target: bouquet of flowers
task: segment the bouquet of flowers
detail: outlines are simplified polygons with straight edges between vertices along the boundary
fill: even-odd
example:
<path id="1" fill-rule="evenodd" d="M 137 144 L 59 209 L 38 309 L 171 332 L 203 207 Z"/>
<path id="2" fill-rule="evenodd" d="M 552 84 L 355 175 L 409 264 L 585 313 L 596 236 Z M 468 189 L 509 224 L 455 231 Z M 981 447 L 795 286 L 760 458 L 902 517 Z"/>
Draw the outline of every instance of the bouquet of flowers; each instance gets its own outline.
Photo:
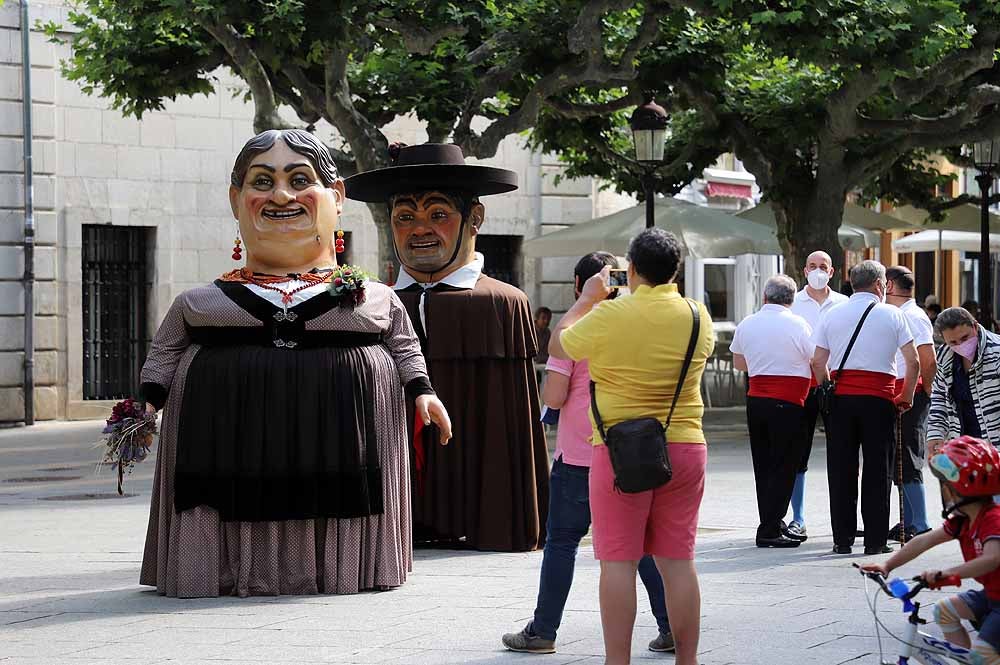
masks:
<path id="1" fill-rule="evenodd" d="M 331 275 L 328 290 L 330 294 L 336 298 L 341 307 L 353 307 L 365 302 L 365 283 L 373 279 L 370 275 L 356 266 L 344 265 L 336 268 Z"/>
<path id="2" fill-rule="evenodd" d="M 135 464 L 145 459 L 153 443 L 153 435 L 157 433 L 156 413 L 147 413 L 144 402 L 128 398 L 117 403 L 113 408 L 112 414 L 102 432 L 106 436 L 97 444 L 105 447 L 104 457 L 98 464 L 98 469 L 106 465 L 116 465 L 118 473 L 118 493 L 123 496 L 123 483 L 126 470 L 130 473 Z"/>

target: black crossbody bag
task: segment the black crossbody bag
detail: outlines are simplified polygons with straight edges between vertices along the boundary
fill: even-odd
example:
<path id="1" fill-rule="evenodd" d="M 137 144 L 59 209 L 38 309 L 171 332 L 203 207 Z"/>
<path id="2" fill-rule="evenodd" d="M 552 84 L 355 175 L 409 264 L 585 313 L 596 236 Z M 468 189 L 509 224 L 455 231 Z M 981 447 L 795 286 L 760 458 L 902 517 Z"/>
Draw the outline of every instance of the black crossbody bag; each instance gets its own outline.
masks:
<path id="1" fill-rule="evenodd" d="M 828 379 L 822 384 L 816 388 L 816 393 L 817 403 L 819 411 L 825 415 L 829 415 L 831 413 L 834 400 L 836 383 L 832 379 Z M 842 372 L 844 367 L 858 336 L 867 317 L 877 303 L 871 303 L 865 311 L 859 321 L 847 348 L 837 371 L 838 377 Z"/>
<path id="2" fill-rule="evenodd" d="M 688 347 L 666 422 L 662 424 L 655 418 L 649 417 L 627 420 L 613 426 L 606 431 L 597 406 L 594 381 L 590 381 L 591 404 L 594 420 L 607 447 L 615 478 L 615 488 L 624 493 L 637 493 L 659 487 L 670 481 L 672 474 L 666 434 L 689 368 L 700 331 L 700 314 L 696 305 L 686 300 L 693 313 L 693 325 Z"/>

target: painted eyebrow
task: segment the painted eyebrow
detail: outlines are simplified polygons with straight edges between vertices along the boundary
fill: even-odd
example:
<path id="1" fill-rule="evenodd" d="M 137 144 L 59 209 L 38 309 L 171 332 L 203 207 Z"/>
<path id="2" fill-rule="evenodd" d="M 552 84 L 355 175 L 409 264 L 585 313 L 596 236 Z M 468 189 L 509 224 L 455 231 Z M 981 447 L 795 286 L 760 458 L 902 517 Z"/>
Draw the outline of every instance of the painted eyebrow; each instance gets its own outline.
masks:
<path id="1" fill-rule="evenodd" d="M 304 167 L 311 168 L 310 164 L 306 162 L 297 162 L 299 163 L 288 164 L 284 169 L 285 172 L 289 172 L 297 168 Z"/>
<path id="2" fill-rule="evenodd" d="M 277 170 L 274 167 L 268 164 L 253 164 L 248 168 L 259 168 L 264 169 L 272 173 L 273 173 Z"/>
<path id="3" fill-rule="evenodd" d="M 426 208 L 431 205 L 438 204 L 453 205 L 453 203 L 446 198 L 438 196 L 434 196 L 423 200 L 423 206 L 426 210 Z"/>
<path id="4" fill-rule="evenodd" d="M 414 208 L 417 207 L 415 199 L 409 197 L 400 198 L 396 199 L 393 203 L 394 207 L 396 205 L 407 204 Z"/>

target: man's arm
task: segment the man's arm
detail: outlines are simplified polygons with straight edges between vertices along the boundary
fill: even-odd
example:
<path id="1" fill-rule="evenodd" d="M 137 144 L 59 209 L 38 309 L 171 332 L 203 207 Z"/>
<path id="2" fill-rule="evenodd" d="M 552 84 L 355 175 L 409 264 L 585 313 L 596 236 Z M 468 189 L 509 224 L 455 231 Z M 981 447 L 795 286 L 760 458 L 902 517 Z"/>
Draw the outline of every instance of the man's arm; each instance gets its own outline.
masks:
<path id="1" fill-rule="evenodd" d="M 830 379 L 828 364 L 830 356 L 830 350 L 820 346 L 816 346 L 814 354 L 811 363 L 812 370 L 817 382 L 821 385 Z"/>
<path id="2" fill-rule="evenodd" d="M 737 353 L 733 353 L 733 365 L 735 369 L 740 371 L 747 372 L 749 371 L 746 359 L 744 355 Z"/>
<path id="3" fill-rule="evenodd" d="M 553 409 L 560 409 L 565 402 L 567 397 L 570 383 L 570 377 L 558 372 L 548 370 L 542 393 L 542 399 L 545 405 Z"/>
<path id="4" fill-rule="evenodd" d="M 929 396 L 932 394 L 933 384 L 937 368 L 935 350 L 933 344 L 924 344 L 917 347 L 917 353 L 919 364 L 923 390 Z"/>
<path id="5" fill-rule="evenodd" d="M 916 349 L 912 341 L 910 341 L 900 347 L 906 366 L 906 371 L 902 390 L 899 401 L 904 402 L 908 405 L 912 405 L 918 375 L 920 371 L 920 367 Z"/>

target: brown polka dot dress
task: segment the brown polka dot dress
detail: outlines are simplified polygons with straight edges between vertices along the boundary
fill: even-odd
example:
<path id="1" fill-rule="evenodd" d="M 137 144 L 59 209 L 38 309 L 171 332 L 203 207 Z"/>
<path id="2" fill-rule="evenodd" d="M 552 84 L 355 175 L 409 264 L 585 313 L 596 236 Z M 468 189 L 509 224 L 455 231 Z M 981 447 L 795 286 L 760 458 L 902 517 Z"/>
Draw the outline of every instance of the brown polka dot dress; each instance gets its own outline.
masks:
<path id="1" fill-rule="evenodd" d="M 412 386 L 429 386 L 425 362 L 408 317 L 393 291 L 376 282 L 367 285 L 365 302 L 353 308 L 340 306 L 325 291 L 286 311 L 257 296 L 242 284 L 218 282 L 178 295 L 156 333 L 141 376 L 145 400 L 163 409 L 153 491 L 140 582 L 170 597 L 344 593 L 399 587 L 413 566 L 405 394 L 413 397 Z"/>

